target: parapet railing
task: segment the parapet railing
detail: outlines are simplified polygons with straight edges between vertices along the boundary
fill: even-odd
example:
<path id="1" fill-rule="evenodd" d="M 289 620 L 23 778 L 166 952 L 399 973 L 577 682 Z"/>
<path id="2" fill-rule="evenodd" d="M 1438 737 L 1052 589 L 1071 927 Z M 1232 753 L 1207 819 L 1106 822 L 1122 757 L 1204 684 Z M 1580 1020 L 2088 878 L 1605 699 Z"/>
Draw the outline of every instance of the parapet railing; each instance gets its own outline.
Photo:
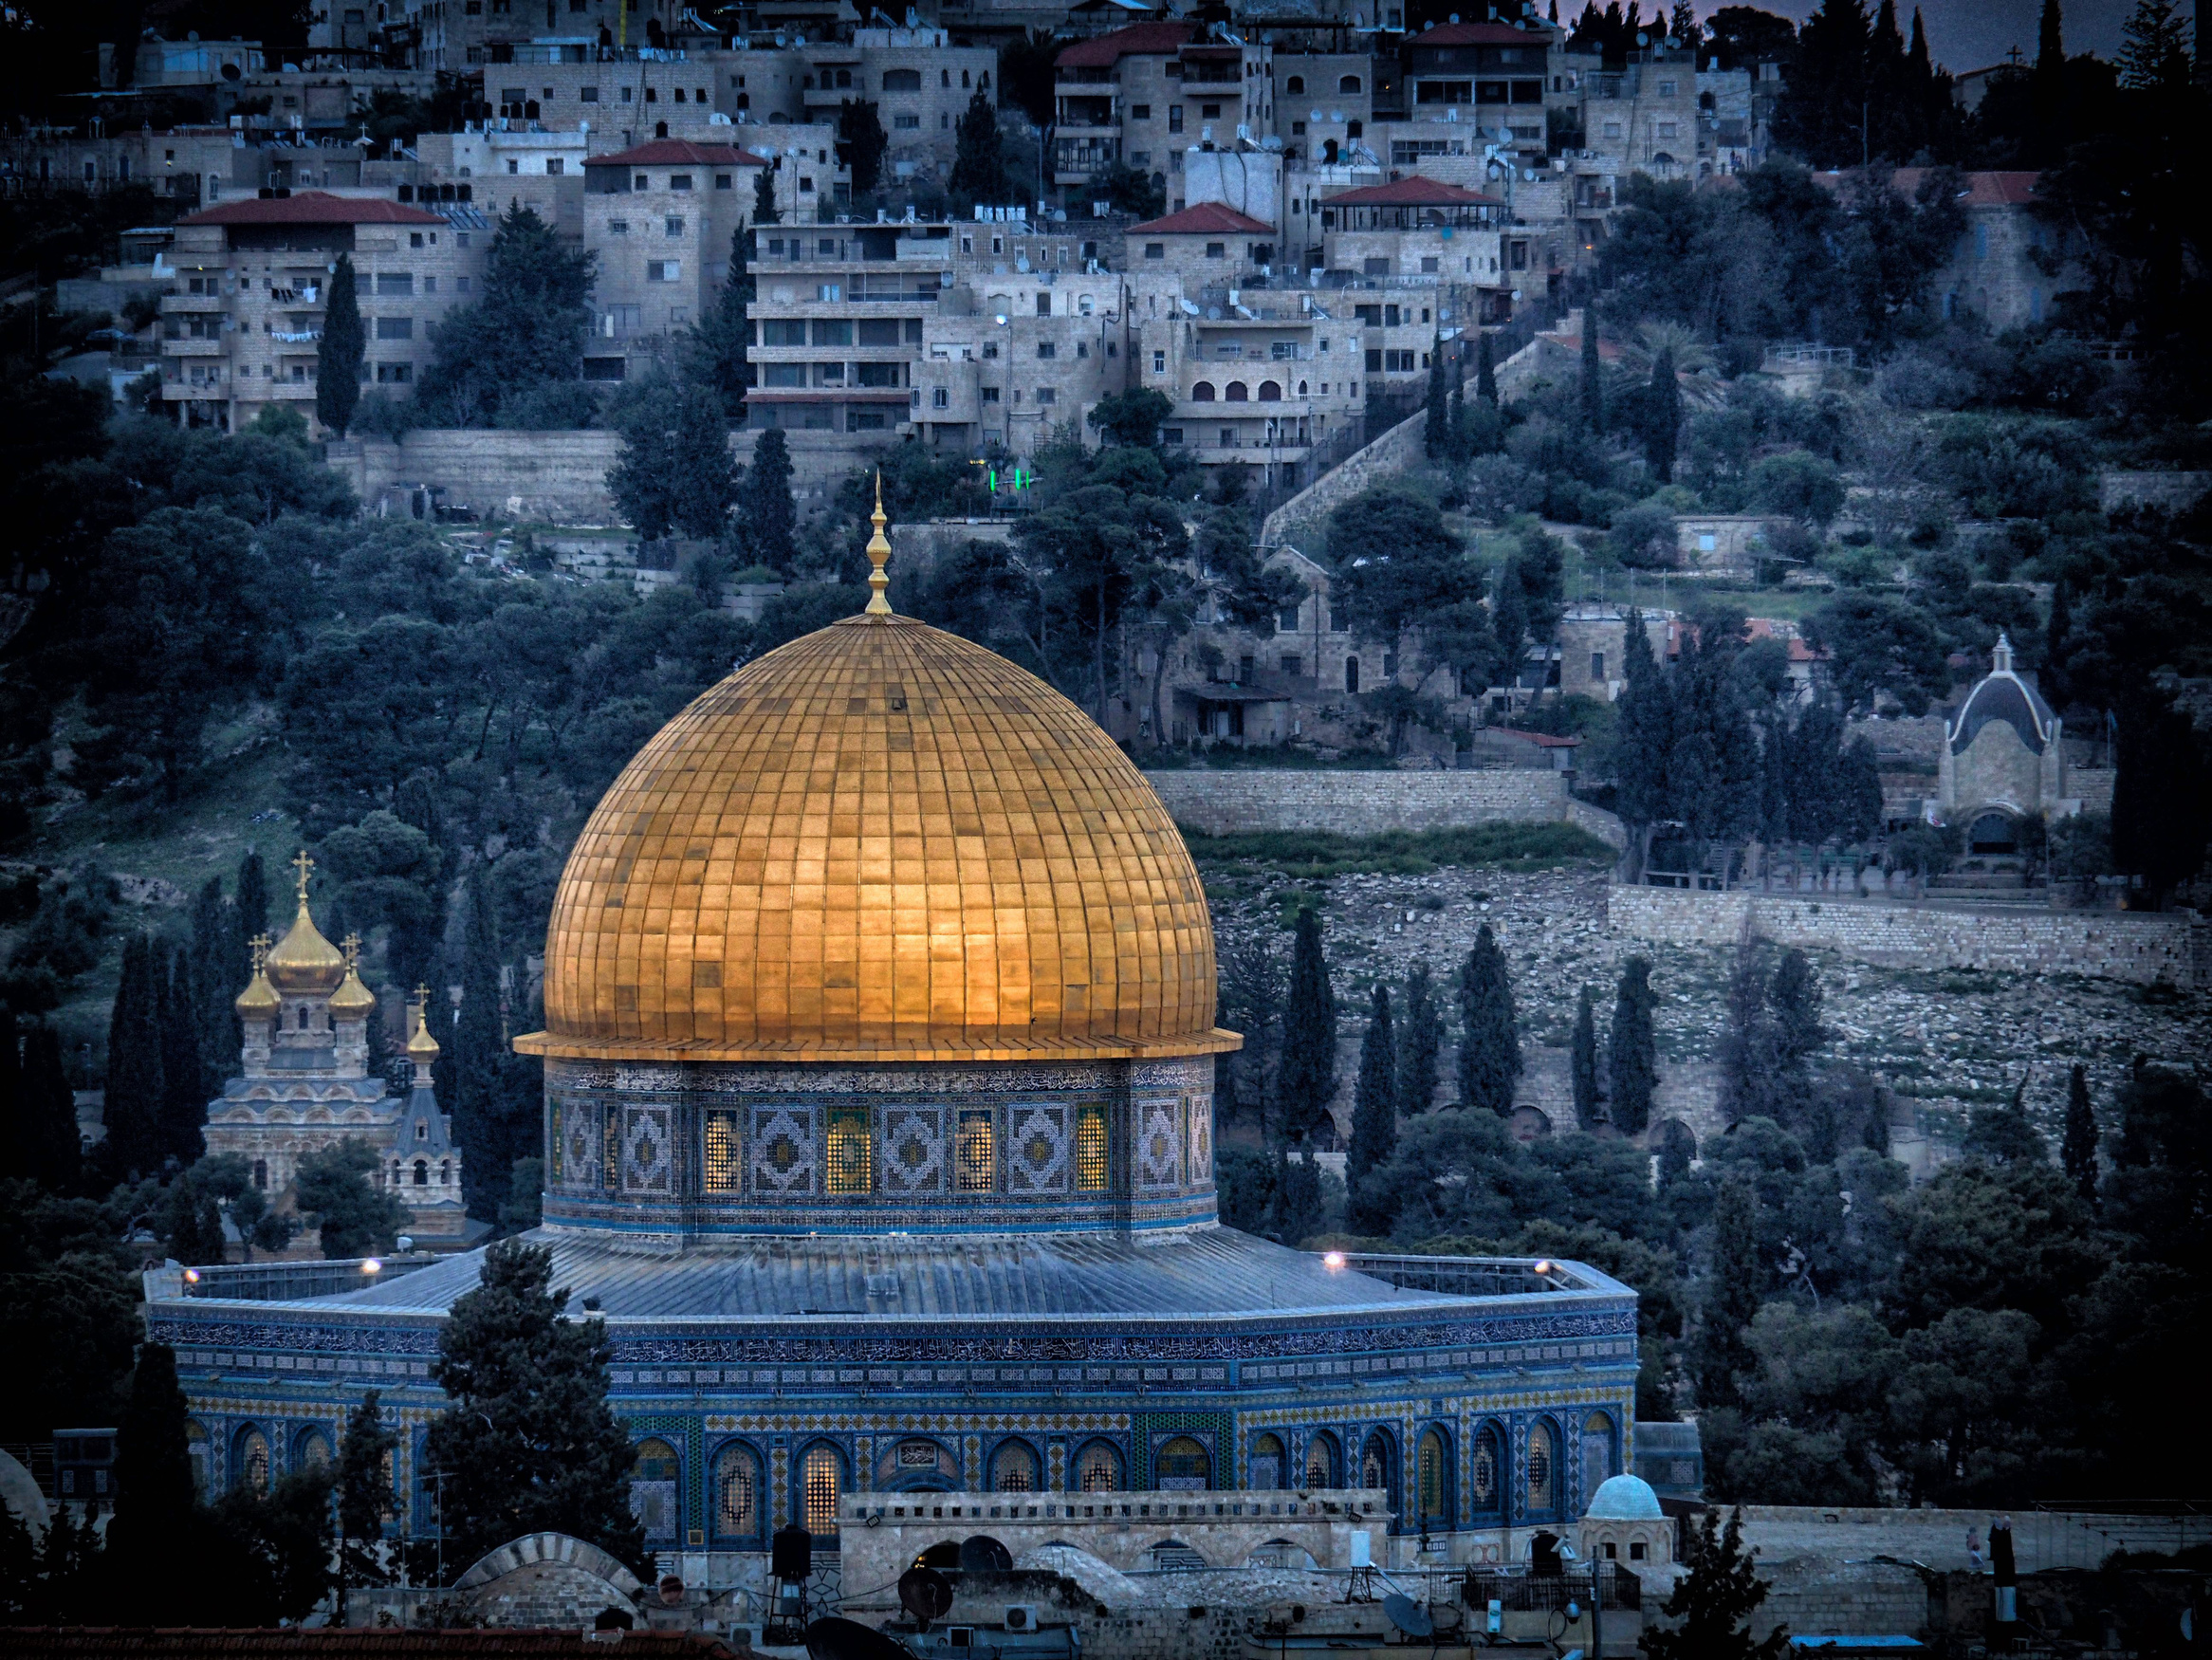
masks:
<path id="1" fill-rule="evenodd" d="M 1398 1288 L 1461 1296 L 1489 1297 L 1536 1294 L 1550 1291 L 1578 1291 L 1598 1290 L 1562 1264 L 1543 1259 L 1497 1259 L 1342 1252 L 1325 1253 L 1323 1261 L 1372 1277 Z"/>
<path id="2" fill-rule="evenodd" d="M 417 1252 L 382 1258 L 270 1262 L 184 1266 L 172 1262 L 146 1268 L 143 1276 L 145 1300 L 207 1299 L 256 1301 L 286 1301 L 325 1297 L 360 1289 L 431 1265 L 441 1259 L 430 1253 Z"/>
<path id="3" fill-rule="evenodd" d="M 1088 1522 L 1237 1520 L 1325 1521 L 1333 1519 L 1387 1521 L 1392 1513 L 1387 1490 L 1343 1489 L 1207 1491 L 1117 1490 L 1061 1492 L 904 1492 L 846 1494 L 839 1503 L 840 1522 L 858 1526 L 942 1522 Z"/>

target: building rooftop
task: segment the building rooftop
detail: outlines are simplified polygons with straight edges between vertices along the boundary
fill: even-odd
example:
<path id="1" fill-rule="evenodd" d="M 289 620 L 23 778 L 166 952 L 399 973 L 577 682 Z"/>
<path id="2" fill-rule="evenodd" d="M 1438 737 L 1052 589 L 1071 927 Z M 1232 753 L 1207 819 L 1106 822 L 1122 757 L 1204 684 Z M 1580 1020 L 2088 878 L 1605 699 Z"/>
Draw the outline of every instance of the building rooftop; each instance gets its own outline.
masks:
<path id="1" fill-rule="evenodd" d="M 700 143 L 685 139 L 657 139 L 617 153 L 586 157 L 584 167 L 676 165 L 687 164 L 762 167 L 771 166 L 766 158 L 734 146 Z"/>
<path id="2" fill-rule="evenodd" d="M 1471 206 L 1506 207 L 1502 199 L 1447 182 L 1413 175 L 1387 183 L 1355 189 L 1323 198 L 1323 207 L 1379 207 Z"/>
<path id="3" fill-rule="evenodd" d="M 181 226 L 228 225 L 381 224 L 441 227 L 446 221 L 424 210 L 378 197 L 340 196 L 309 190 L 280 197 L 259 197 L 225 203 L 179 220 Z"/>
<path id="4" fill-rule="evenodd" d="M 1132 226 L 1128 234 L 1218 234 L 1223 233 L 1274 235 L 1274 228 L 1262 221 L 1222 204 L 1209 202 L 1196 205 L 1160 218 Z"/>
<path id="5" fill-rule="evenodd" d="M 1056 58 L 1056 68 L 1113 67 L 1126 54 L 1165 54 L 1178 51 L 1192 39 L 1195 26 L 1179 22 L 1145 22 L 1131 25 L 1068 46 Z"/>
<path id="6" fill-rule="evenodd" d="M 1501 23 L 1486 22 L 1470 24 L 1453 23 L 1434 27 L 1414 37 L 1410 44 L 1416 47 L 1449 46 L 1531 46 L 1546 48 L 1551 41 L 1548 34 Z"/>

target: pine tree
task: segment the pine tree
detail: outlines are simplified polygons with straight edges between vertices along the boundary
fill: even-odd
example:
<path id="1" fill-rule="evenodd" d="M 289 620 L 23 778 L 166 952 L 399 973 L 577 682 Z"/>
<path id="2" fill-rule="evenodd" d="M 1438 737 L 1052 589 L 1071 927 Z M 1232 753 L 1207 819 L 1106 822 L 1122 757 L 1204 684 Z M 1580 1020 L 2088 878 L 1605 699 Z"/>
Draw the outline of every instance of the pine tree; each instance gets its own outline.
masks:
<path id="1" fill-rule="evenodd" d="M 156 944 L 157 970 L 166 957 L 166 972 L 161 974 L 161 1038 L 164 1082 L 161 1134 L 163 1152 L 188 1167 L 206 1153 L 202 1128 L 206 1122 L 208 1098 L 202 1090 L 203 1047 L 199 1037 L 189 950 L 180 947 L 174 951 Z"/>
<path id="2" fill-rule="evenodd" d="M 742 418 L 749 381 L 749 308 L 757 297 L 756 283 L 750 268 L 756 235 L 750 225 L 741 225 L 732 231 L 728 274 L 716 296 L 716 304 L 691 331 L 691 376 L 709 384 L 719 398 L 724 415 L 732 422 Z"/>
<path id="3" fill-rule="evenodd" d="M 1310 907 L 1300 909 L 1296 924 L 1278 1087 L 1282 1133 L 1300 1142 L 1315 1128 L 1336 1094 L 1336 1034 L 1335 1003 L 1318 916 Z"/>
<path id="4" fill-rule="evenodd" d="M 2083 1065 L 2076 1063 L 2071 1069 L 2061 1150 L 2061 1163 L 2085 1204 L 2094 1210 L 2099 1207 L 2098 1128 Z"/>
<path id="5" fill-rule="evenodd" d="M 1433 1104 L 1439 1078 L 1443 1036 L 1441 1021 L 1429 967 L 1425 963 L 1415 965 L 1409 977 L 1405 997 L 1405 1019 L 1398 1028 L 1400 1047 L 1396 1097 L 1401 1110 L 1409 1116 L 1429 1111 Z"/>
<path id="6" fill-rule="evenodd" d="M 399 1508 L 392 1477 L 399 1440 L 381 1414 L 379 1391 L 371 1389 L 348 1415 L 338 1467 L 338 1520 L 341 1541 L 340 1607 L 342 1625 L 344 1592 L 349 1585 L 384 1583 L 387 1578 L 377 1557 L 386 1522 Z"/>
<path id="7" fill-rule="evenodd" d="M 103 1114 L 106 1135 L 118 1173 L 157 1174 L 162 1167 L 165 1086 L 161 1035 L 162 990 L 156 968 L 157 946 L 149 936 L 138 932 L 125 940 L 120 975 L 111 1013 Z"/>
<path id="8" fill-rule="evenodd" d="M 1714 1236 L 1701 1301 L 1693 1367 L 1700 1408 L 1705 1411 L 1741 1404 L 1737 1376 L 1756 1363 L 1746 1334 L 1761 1304 L 1764 1275 L 1759 1255 L 1756 1220 L 1758 1198 L 1749 1177 L 1733 1173 L 1722 1181 L 1713 1212 Z"/>
<path id="9" fill-rule="evenodd" d="M 1597 305 L 1594 295 L 1584 305 L 1580 352 L 1579 411 L 1584 431 L 1594 435 L 1604 431 L 1604 402 L 1598 332 L 1599 324 Z"/>
<path id="10" fill-rule="evenodd" d="M 1608 1076 L 1611 1114 L 1613 1123 L 1625 1135 L 1640 1134 L 1650 1123 L 1657 1075 L 1652 993 L 1649 982 L 1650 960 L 1639 955 L 1630 957 L 1623 966 L 1609 1033 Z"/>
<path id="11" fill-rule="evenodd" d="M 559 1531 L 603 1548 L 637 1571 L 650 1568 L 641 1524 L 629 1508 L 629 1473 L 636 1459 L 627 1429 L 607 1406 L 609 1342 L 603 1319 L 573 1321 L 564 1315 L 569 1291 L 552 1286 L 551 1250 L 504 1239 L 485 1251 L 479 1286 L 457 1300 L 442 1329 L 432 1376 L 452 1403 L 431 1426 L 425 1448 L 427 1465 L 447 1472 L 442 1501 L 450 1559 L 466 1561 L 514 1538 L 543 1531 Z"/>
<path id="12" fill-rule="evenodd" d="M 996 112 L 985 91 L 977 89 L 960 119 L 956 130 L 956 154 L 948 188 L 960 213 L 976 204 L 1000 205 L 1014 199 L 1017 194 L 1006 176 Z"/>
<path id="13" fill-rule="evenodd" d="M 83 1141 L 77 1119 L 74 1095 L 66 1077 L 60 1034 L 51 1024 L 33 1025 L 25 1038 L 21 1077 L 22 1117 L 28 1130 L 30 1171 L 45 1192 L 74 1195 L 83 1182 Z"/>
<path id="14" fill-rule="evenodd" d="M 200 1056 L 199 1084 L 204 1098 L 212 1099 L 238 1065 L 244 1034 L 233 1003 L 249 979 L 249 960 L 238 954 L 239 938 L 219 876 L 209 877 L 195 899 L 192 929 L 191 968 Z"/>
<path id="15" fill-rule="evenodd" d="M 180 1546 L 194 1535 L 196 1496 L 187 1434 L 188 1406 L 177 1380 L 174 1349 L 150 1341 L 140 1346 L 126 1405 L 118 1422 L 115 1473 L 118 1493 L 105 1539 L 120 1593 L 136 1600 L 138 1617 L 175 1617 L 169 1610 L 194 1569 L 194 1553 Z"/>
<path id="16" fill-rule="evenodd" d="M 1453 429 L 1448 404 L 1448 391 L 1443 344 L 1440 335 L 1432 342 L 1427 397 L 1424 433 L 1424 452 L 1431 461 L 1447 459 Z"/>
<path id="17" fill-rule="evenodd" d="M 363 1139 L 350 1136 L 300 1160 L 294 1183 L 295 1202 L 303 1221 L 318 1228 L 319 1246 L 327 1260 L 347 1260 L 388 1254 L 409 1221 L 408 1209 L 393 1192 L 371 1182 L 380 1161 L 378 1153 Z"/>
<path id="18" fill-rule="evenodd" d="M 1778 1624 L 1768 1635 L 1755 1642 L 1748 1633 L 1749 1616 L 1767 1599 L 1768 1588 L 1755 1571 L 1754 1555 L 1741 1547 L 1742 1511 L 1731 1510 L 1724 1528 L 1714 1508 L 1686 1528 L 1684 1559 L 1689 1571 L 1676 1582 L 1660 1611 L 1670 1624 L 1648 1630 L 1639 1644 L 1647 1660 L 1778 1660 L 1788 1646 L 1787 1625 Z"/>
<path id="19" fill-rule="evenodd" d="M 1570 1069 L 1577 1127 L 1586 1132 L 1596 1130 L 1605 1120 L 1599 1102 L 1598 1074 L 1594 1005 L 1589 986 L 1585 985 L 1579 988 L 1576 1013 L 1570 1042 Z"/>
<path id="20" fill-rule="evenodd" d="M 755 194 L 750 223 L 755 227 L 775 225 L 781 223 L 781 216 L 776 201 L 774 176 L 774 167 L 760 168 L 755 176 Z"/>
<path id="21" fill-rule="evenodd" d="M 2122 30 L 2123 43 L 2115 61 L 2121 84 L 2125 89 L 2172 94 L 2186 88 L 2189 72 L 2189 20 L 2176 0 L 2138 0 Z"/>
<path id="22" fill-rule="evenodd" d="M 1670 483 L 1677 453 L 1677 443 L 1682 417 L 1680 390 L 1671 348 L 1663 344 L 1654 357 L 1646 400 L 1645 416 L 1646 458 L 1655 477 L 1663 484 Z"/>
<path id="23" fill-rule="evenodd" d="M 738 531 L 747 557 L 754 563 L 787 574 L 797 553 L 794 539 L 797 513 L 791 491 L 792 468 L 783 429 L 771 426 L 761 432 L 756 441 L 750 467 L 746 470 L 737 494 Z"/>
<path id="24" fill-rule="evenodd" d="M 1318 1167 L 1309 1150 L 1300 1146 L 1294 1158 L 1289 1142 L 1279 1146 L 1276 1201 L 1272 1227 L 1280 1243 L 1295 1247 L 1325 1229 L 1327 1220 Z"/>
<path id="25" fill-rule="evenodd" d="M 500 983 L 501 952 L 488 882 L 480 865 L 464 886 L 461 972 L 462 1001 L 453 1029 L 451 1099 L 455 1137 L 464 1150 L 467 1169 L 483 1173 L 467 1182 L 470 1215 L 494 1222 L 505 1192 L 498 1179 L 521 1153 L 515 1124 L 509 1123 L 500 1086 L 501 1062 L 507 1048 Z"/>
<path id="26" fill-rule="evenodd" d="M 356 275 L 350 254 L 340 253 L 328 286 L 323 332 L 318 347 L 316 412 L 319 420 L 339 438 L 344 438 L 358 406 L 365 349 L 365 334 L 357 296 Z"/>
<path id="27" fill-rule="evenodd" d="M 1503 1118 L 1513 1110 L 1513 1089 L 1523 1069 L 1515 1008 L 1505 959 L 1488 922 L 1484 922 L 1462 968 L 1459 992 L 1463 1035 L 1457 1066 L 1461 1107 L 1485 1109 Z"/>
<path id="28" fill-rule="evenodd" d="M 1495 407 L 1500 402 L 1495 376 L 1491 336 L 1486 331 L 1479 334 L 1476 396 Z"/>
<path id="29" fill-rule="evenodd" d="M 1392 1157 L 1396 1148 L 1396 1050 L 1388 987 L 1379 979 L 1373 987 L 1369 1024 L 1361 1042 L 1353 1117 L 1353 1127 L 1345 1171 L 1348 1190 L 1355 1193 L 1365 1177 Z"/>

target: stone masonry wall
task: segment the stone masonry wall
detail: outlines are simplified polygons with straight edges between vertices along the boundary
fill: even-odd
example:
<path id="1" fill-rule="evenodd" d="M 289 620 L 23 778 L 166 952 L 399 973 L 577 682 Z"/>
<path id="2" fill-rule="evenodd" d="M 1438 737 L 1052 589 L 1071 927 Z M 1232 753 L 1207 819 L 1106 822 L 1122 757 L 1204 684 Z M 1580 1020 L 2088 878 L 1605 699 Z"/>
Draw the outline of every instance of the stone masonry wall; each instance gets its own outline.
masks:
<path id="1" fill-rule="evenodd" d="M 1779 945 L 1832 950 L 1855 960 L 1890 968 L 1960 968 L 2015 972 L 2077 974 L 2147 984 L 2163 981 L 2181 987 L 2212 986 L 2212 926 L 2186 913 L 2128 913 L 2098 911 L 2054 912 L 2030 909 L 1950 907 L 1741 892 L 1721 893 L 1614 884 L 1608 894 L 1608 921 L 1614 933 L 1671 944 L 1730 944 L 1741 937 L 1748 921 L 1756 933 Z"/>
<path id="2" fill-rule="evenodd" d="M 1146 775 L 1178 822 L 1209 835 L 1295 829 L 1368 836 L 1385 831 L 1460 827 L 1493 821 L 1577 821 L 1561 774 L 1551 770 L 1511 769 L 1463 771 L 1272 770 L 1255 769 L 1152 771 Z"/>

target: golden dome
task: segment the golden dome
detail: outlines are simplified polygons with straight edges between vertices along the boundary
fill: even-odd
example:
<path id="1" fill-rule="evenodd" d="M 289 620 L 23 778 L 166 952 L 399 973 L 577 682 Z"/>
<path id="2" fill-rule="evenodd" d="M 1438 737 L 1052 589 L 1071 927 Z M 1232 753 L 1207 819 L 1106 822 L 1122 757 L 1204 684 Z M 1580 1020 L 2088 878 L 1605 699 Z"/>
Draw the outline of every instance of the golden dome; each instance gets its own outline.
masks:
<path id="1" fill-rule="evenodd" d="M 545 1030 L 518 1042 L 526 1053 L 615 1059 L 893 1061 L 1138 1057 L 1198 1054 L 1238 1046 L 1236 1035 L 1217 1030 L 1211 926 L 1197 872 L 1165 806 L 1128 758 L 1072 702 L 986 648 L 906 618 L 862 614 L 783 647 L 721 682 L 676 717 L 635 758 L 599 804 L 571 853 L 555 900 L 545 954 Z"/>
<path id="2" fill-rule="evenodd" d="M 337 1018 L 364 1017 L 376 1006 L 376 997 L 365 986 L 352 968 L 348 967 L 341 986 L 330 1001 L 329 1009 Z"/>
<path id="3" fill-rule="evenodd" d="M 267 957 L 265 967 L 270 982 L 279 991 L 296 994 L 323 994 L 336 991 L 348 972 L 348 959 L 319 931 L 310 915 L 306 895 L 307 878 L 315 863 L 304 852 L 293 861 L 298 871 L 298 909 L 294 923 Z"/>
<path id="4" fill-rule="evenodd" d="M 426 1062 L 434 1061 L 440 1053 L 440 1046 L 427 1029 L 426 1010 L 417 1009 L 412 1024 L 414 1028 L 406 1045 L 406 1052 L 414 1060 Z"/>
<path id="5" fill-rule="evenodd" d="M 282 1001 L 265 973 L 257 968 L 249 986 L 234 1001 L 234 1008 L 241 1017 L 247 1019 L 269 1019 L 282 1009 Z"/>

